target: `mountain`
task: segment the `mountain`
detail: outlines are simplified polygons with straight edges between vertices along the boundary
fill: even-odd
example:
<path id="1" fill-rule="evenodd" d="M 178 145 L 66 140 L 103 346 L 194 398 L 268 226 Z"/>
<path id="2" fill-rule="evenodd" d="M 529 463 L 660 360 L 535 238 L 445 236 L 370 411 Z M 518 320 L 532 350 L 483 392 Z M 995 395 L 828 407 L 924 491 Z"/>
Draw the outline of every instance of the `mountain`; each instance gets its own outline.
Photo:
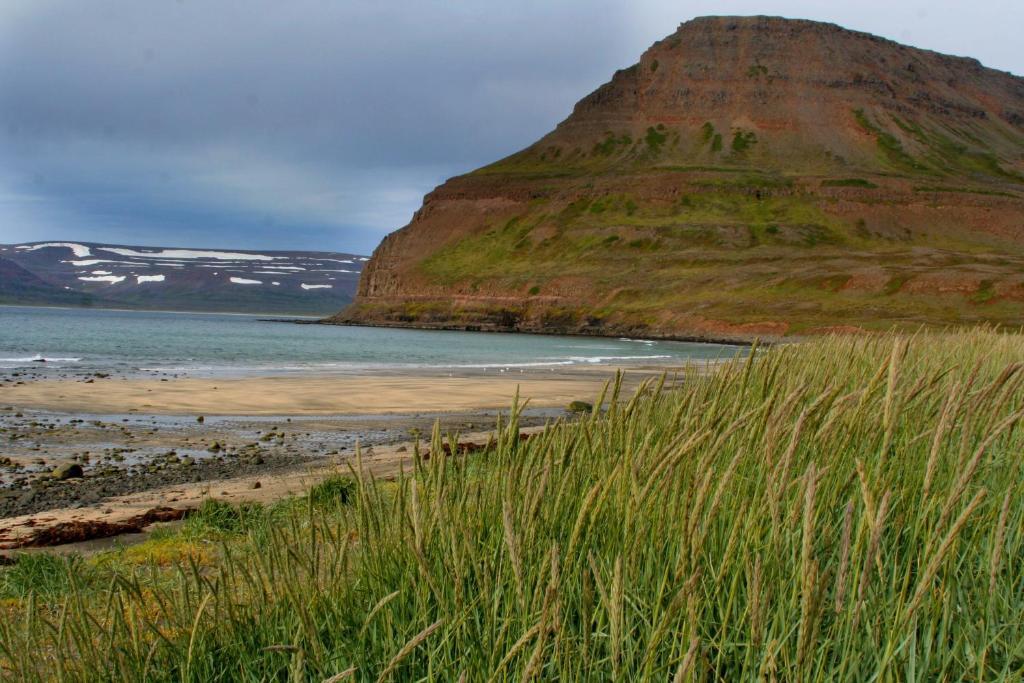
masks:
<path id="1" fill-rule="evenodd" d="M 66 290 L 62 287 L 49 283 L 11 260 L 0 257 L 0 302 L 15 302 L 22 304 L 87 306 L 92 305 L 93 299 L 88 293 Z"/>
<path id="2" fill-rule="evenodd" d="M 917 49 L 829 24 L 769 17 L 709 17 L 685 23 L 576 105 L 571 115 L 535 144 L 505 159 L 447 182 L 429 193 L 410 224 L 386 237 L 365 268 L 354 305 L 333 318 L 334 322 L 500 330 L 729 339 L 782 336 L 853 327 L 870 329 L 987 321 L 1024 325 L 1024 80 L 968 59 Z"/>
<path id="3" fill-rule="evenodd" d="M 332 252 L 220 250 L 151 247 L 67 242 L 39 242 L 0 246 L 0 304 L 73 305 L 145 309 L 323 315 L 351 302 L 365 258 L 350 254 Z"/>

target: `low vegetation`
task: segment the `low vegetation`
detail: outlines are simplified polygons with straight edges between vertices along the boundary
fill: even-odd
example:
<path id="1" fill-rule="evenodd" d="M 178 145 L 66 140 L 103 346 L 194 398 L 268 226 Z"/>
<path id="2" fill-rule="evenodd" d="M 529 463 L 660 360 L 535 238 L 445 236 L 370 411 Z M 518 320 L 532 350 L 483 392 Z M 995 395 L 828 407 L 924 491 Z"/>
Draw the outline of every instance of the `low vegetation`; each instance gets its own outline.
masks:
<path id="1" fill-rule="evenodd" d="M 1023 674 L 1024 493 L 1021 487 L 1024 403 L 1024 337 L 986 329 L 960 333 L 834 337 L 757 352 L 709 372 L 687 372 L 685 382 L 649 384 L 628 400 L 612 387 L 589 414 L 523 442 L 517 435 L 516 409 L 501 423 L 493 448 L 475 456 L 418 458 L 414 470 L 389 483 L 363 475 L 329 485 L 313 496 L 292 501 L 255 528 L 227 520 L 252 519 L 212 503 L 202 514 L 217 531 L 209 560 L 185 559 L 172 568 L 123 563 L 104 580 L 69 584 L 65 592 L 25 592 L 0 625 L 0 657 L 5 675 L 21 679 L 195 681 L 238 680 L 597 680 L 708 681 L 1018 680 Z M 442 435 L 435 432 L 429 452 L 442 453 Z"/>

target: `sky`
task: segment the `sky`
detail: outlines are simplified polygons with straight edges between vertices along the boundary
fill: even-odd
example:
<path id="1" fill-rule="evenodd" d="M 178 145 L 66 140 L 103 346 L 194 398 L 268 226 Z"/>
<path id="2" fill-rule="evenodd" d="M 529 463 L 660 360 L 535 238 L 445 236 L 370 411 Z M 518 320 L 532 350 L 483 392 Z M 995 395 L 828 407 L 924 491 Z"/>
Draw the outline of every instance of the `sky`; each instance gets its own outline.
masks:
<path id="1" fill-rule="evenodd" d="M 1024 3 L 996 0 L 893 0 L 849 3 L 793 1 L 521 0 L 514 2 L 347 0 L 0 0 L 0 242 L 71 240 L 162 246 L 269 249 L 317 249 L 369 254 L 384 235 L 407 224 L 425 194 L 445 180 L 527 147 L 569 114 L 573 104 L 689 18 L 712 14 L 768 14 L 833 22 L 923 48 L 978 58 L 987 66 L 1024 75 L 1024 52 L 1019 49 Z"/>

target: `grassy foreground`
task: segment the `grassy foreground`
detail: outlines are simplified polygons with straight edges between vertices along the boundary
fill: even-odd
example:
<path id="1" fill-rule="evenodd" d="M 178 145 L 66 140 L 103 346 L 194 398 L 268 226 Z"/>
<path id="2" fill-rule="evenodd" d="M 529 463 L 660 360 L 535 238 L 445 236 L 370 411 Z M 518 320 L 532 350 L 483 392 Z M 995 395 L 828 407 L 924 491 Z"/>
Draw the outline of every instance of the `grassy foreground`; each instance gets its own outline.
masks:
<path id="1" fill-rule="evenodd" d="M 520 442 L 513 412 L 494 448 L 480 456 L 422 459 L 414 472 L 394 483 L 361 477 L 329 506 L 310 498 L 275 512 L 230 514 L 212 559 L 189 559 L 173 570 L 154 563 L 124 565 L 99 582 L 78 581 L 72 568 L 66 590 L 18 600 L 0 618 L 0 659 L 5 673 L 16 679 L 198 681 L 231 680 L 672 680 L 1018 680 L 1024 672 L 1024 495 L 1021 488 L 1024 336 L 984 330 L 960 333 L 825 339 L 768 351 L 673 387 L 650 385 L 626 403 L 608 396 L 607 411 Z"/>

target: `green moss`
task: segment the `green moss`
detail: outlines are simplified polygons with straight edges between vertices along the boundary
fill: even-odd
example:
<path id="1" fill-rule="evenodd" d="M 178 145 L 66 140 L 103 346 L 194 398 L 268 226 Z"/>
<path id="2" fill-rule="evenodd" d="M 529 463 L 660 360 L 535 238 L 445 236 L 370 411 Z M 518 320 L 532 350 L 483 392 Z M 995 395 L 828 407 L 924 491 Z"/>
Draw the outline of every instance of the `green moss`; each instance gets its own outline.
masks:
<path id="1" fill-rule="evenodd" d="M 917 186 L 913 188 L 915 192 L 930 193 L 959 193 L 1006 197 L 1015 198 L 1019 196 L 1008 192 L 982 189 L 978 188 L 958 187 L 930 186 Z"/>
<path id="2" fill-rule="evenodd" d="M 664 133 L 653 127 L 648 127 L 645 137 L 645 142 L 649 151 L 655 154 L 659 152 L 667 139 L 667 134 Z M 664 126 L 659 123 L 659 129 L 664 130 Z"/>
<path id="3" fill-rule="evenodd" d="M 890 133 L 871 121 L 863 109 L 855 109 L 853 113 L 858 125 L 864 130 L 875 137 L 877 146 L 882 155 L 889 163 L 895 167 L 917 171 L 927 170 L 926 167 L 906 153 L 900 141 Z"/>
<path id="4" fill-rule="evenodd" d="M 593 154 L 597 156 L 610 156 L 621 149 L 628 148 L 632 143 L 632 137 L 625 133 L 618 136 L 614 135 L 611 131 L 608 131 L 604 140 L 595 144 L 593 148 Z"/>
<path id="5" fill-rule="evenodd" d="M 984 304 L 988 303 L 994 299 L 996 294 L 995 292 L 994 283 L 992 280 L 983 280 L 980 284 L 978 290 L 969 298 L 975 303 L 980 304 Z"/>
<path id="6" fill-rule="evenodd" d="M 713 138 L 711 148 L 712 152 L 720 152 L 723 147 L 723 143 L 721 134 L 716 133 Z"/>
<path id="7" fill-rule="evenodd" d="M 910 277 L 904 274 L 900 274 L 889 279 L 886 283 L 883 289 L 883 293 L 887 296 L 891 296 L 897 294 L 902 288 L 909 278 Z"/>
<path id="8" fill-rule="evenodd" d="M 745 131 L 741 129 L 737 129 L 734 134 L 731 146 L 734 153 L 741 154 L 745 152 L 753 146 L 757 141 L 757 137 L 755 133 L 751 131 Z"/>
<path id="9" fill-rule="evenodd" d="M 650 66 L 650 69 L 652 73 L 657 71 L 659 67 L 659 62 L 657 59 L 653 60 Z"/>
<path id="10" fill-rule="evenodd" d="M 747 77 L 756 79 L 763 75 L 767 75 L 768 71 L 767 67 L 758 63 L 749 67 L 747 73 Z"/>
<path id="11" fill-rule="evenodd" d="M 711 141 L 714 136 L 715 132 L 715 128 L 711 122 L 705 122 L 701 129 L 701 141 L 704 145 Z"/>
<path id="12" fill-rule="evenodd" d="M 822 182 L 822 187 L 854 187 L 870 189 L 876 189 L 878 186 L 874 183 L 862 178 L 847 178 L 843 179 L 827 179 Z"/>

